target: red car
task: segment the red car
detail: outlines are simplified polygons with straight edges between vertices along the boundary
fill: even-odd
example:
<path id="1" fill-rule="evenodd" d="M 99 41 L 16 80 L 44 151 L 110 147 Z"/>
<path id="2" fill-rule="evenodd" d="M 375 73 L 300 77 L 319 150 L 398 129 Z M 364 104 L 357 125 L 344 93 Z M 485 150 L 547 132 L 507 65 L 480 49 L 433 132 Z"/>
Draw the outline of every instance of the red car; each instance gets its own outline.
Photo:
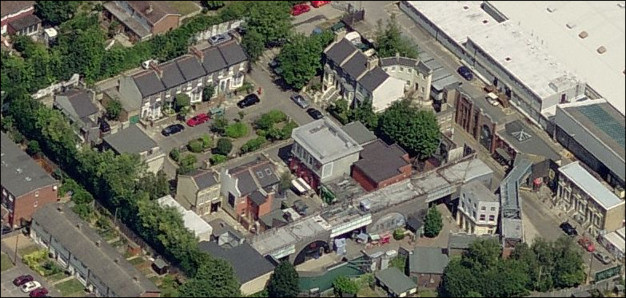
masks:
<path id="1" fill-rule="evenodd" d="M 187 124 L 191 127 L 198 125 L 199 125 L 206 122 L 210 119 L 208 115 L 204 113 L 202 113 L 190 118 L 187 122 Z"/>
<path id="2" fill-rule="evenodd" d="M 578 243 L 589 252 L 593 252 L 595 251 L 595 247 L 592 241 L 589 239 L 585 237 L 579 239 Z"/>
<path id="3" fill-rule="evenodd" d="M 322 6 L 330 3 L 332 1 L 311 1 L 311 5 L 315 8 L 318 8 Z"/>
<path id="4" fill-rule="evenodd" d="M 17 277 L 13 280 L 13 284 L 16 286 L 20 286 L 28 282 L 30 282 L 34 280 L 34 278 L 30 275 L 22 275 Z"/>
<path id="5" fill-rule="evenodd" d="M 291 12 L 292 16 L 297 16 L 299 15 L 307 12 L 310 11 L 310 6 L 306 4 L 297 4 L 292 7 L 292 11 Z"/>
<path id="6" fill-rule="evenodd" d="M 37 289 L 36 289 L 30 292 L 29 296 L 32 297 L 47 297 L 45 296 L 49 293 L 47 289 L 42 287 Z"/>

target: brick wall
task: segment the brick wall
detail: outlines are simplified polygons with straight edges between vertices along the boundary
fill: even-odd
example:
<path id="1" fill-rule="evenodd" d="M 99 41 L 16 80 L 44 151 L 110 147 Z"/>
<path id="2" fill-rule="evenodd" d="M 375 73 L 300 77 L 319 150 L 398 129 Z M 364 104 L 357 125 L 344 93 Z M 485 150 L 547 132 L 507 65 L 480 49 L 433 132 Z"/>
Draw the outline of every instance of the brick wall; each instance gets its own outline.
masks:
<path id="1" fill-rule="evenodd" d="M 274 195 L 274 193 L 268 193 L 267 197 L 265 202 L 259 206 L 257 216 L 260 217 L 272 211 L 271 209 L 273 201 Z"/>
<path id="2" fill-rule="evenodd" d="M 15 204 L 13 216 L 11 223 L 13 225 L 21 225 L 21 220 L 30 221 L 34 212 L 39 208 L 53 202 L 57 202 L 58 199 L 57 194 L 57 190 L 53 189 L 56 184 L 33 191 L 32 191 L 15 199 Z"/>
<path id="3" fill-rule="evenodd" d="M 474 104 L 471 99 L 464 96 L 458 92 L 456 94 L 457 99 L 455 104 L 456 108 L 455 122 L 478 141 L 480 142 L 481 127 L 484 125 L 488 126 L 491 131 L 491 144 L 490 148 L 486 148 L 492 154 L 495 152 L 497 140 L 496 131 L 496 124 L 485 114 L 480 111 Z"/>
<path id="4" fill-rule="evenodd" d="M 411 174 L 411 164 L 408 164 L 400 169 L 401 173 L 397 175 L 377 183 L 368 177 L 362 172 L 360 168 L 353 166 L 352 172 L 352 176 L 356 181 L 360 183 L 363 188 L 367 191 L 371 191 L 388 186 L 401 181 L 408 178 Z"/>
<path id="5" fill-rule="evenodd" d="M 423 274 L 411 273 L 412 276 L 417 277 L 417 284 L 418 288 L 426 288 L 433 289 L 438 287 L 442 279 L 442 275 L 438 274 Z"/>
<path id="6" fill-rule="evenodd" d="M 176 15 L 167 15 L 161 20 L 155 24 L 152 28 L 152 32 L 154 35 L 158 34 L 162 34 L 174 29 L 178 27 L 179 25 L 180 17 Z"/>

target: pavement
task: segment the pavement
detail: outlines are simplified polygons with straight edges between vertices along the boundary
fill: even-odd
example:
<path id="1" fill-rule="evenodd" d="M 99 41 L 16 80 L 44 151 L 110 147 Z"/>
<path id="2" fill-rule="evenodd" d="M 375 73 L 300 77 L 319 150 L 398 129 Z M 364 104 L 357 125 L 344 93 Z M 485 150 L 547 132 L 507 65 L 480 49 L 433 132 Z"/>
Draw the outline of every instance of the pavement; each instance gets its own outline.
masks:
<path id="1" fill-rule="evenodd" d="M 25 274 L 29 274 L 44 287 L 49 290 L 49 296 L 54 297 L 62 297 L 60 293 L 40 275 L 32 270 L 22 263 L 21 258 L 18 254 L 17 256 L 17 260 L 14 267 L 2 272 L 0 280 L 0 297 L 29 297 L 29 293 L 23 293 L 20 289 L 12 283 L 15 278 Z M 6 253 L 12 260 L 15 255 L 15 237 L 2 238 L 1 248 L 2 252 Z M 24 245 L 30 245 L 34 244 L 30 239 L 20 234 L 20 239 L 18 244 L 24 244 L 22 245 L 18 245 L 18 249 Z"/>
<path id="2" fill-rule="evenodd" d="M 338 21 L 342 16 L 344 12 L 340 10 L 335 8 L 331 5 L 324 5 L 324 6 L 317 8 L 311 6 L 311 10 L 309 12 L 293 17 L 292 23 L 296 32 L 301 33 L 307 36 L 311 35 L 312 31 L 317 27 L 330 27 L 334 23 Z"/>

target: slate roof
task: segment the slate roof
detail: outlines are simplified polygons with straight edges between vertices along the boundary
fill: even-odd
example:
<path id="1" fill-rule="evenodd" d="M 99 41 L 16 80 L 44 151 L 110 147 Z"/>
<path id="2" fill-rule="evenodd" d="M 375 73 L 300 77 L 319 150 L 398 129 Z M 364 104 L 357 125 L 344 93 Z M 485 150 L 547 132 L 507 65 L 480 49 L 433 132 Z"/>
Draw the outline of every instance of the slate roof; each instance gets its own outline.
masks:
<path id="1" fill-rule="evenodd" d="M 1 1 L 0 3 L 1 17 L 4 17 L 10 15 L 10 14 L 14 14 L 22 10 L 25 10 L 35 5 L 35 1 Z"/>
<path id="2" fill-rule="evenodd" d="M 193 172 L 190 175 L 198 187 L 199 191 L 210 187 L 215 185 L 219 183 L 217 180 L 216 175 L 217 174 L 212 171 L 205 171 L 197 170 Z"/>
<path id="3" fill-rule="evenodd" d="M 161 80 L 166 90 L 170 89 L 183 84 L 187 82 L 187 81 L 183 75 L 175 62 L 170 62 L 159 65 L 159 67 L 162 71 L 162 75 Z"/>
<path id="4" fill-rule="evenodd" d="M 258 206 L 259 206 L 265 202 L 266 196 L 258 190 L 256 190 L 251 193 L 248 196 L 252 202 L 253 202 Z"/>
<path id="5" fill-rule="evenodd" d="M 346 73 L 356 80 L 365 72 L 367 71 L 367 64 L 368 58 L 363 53 L 359 51 L 354 55 L 345 63 L 341 66 Z"/>
<path id="6" fill-rule="evenodd" d="M 59 183 L 48 174 L 29 156 L 23 151 L 2 131 L 1 136 L 1 185 L 11 193 L 16 198 L 35 190 L 48 186 L 57 184 Z"/>
<path id="7" fill-rule="evenodd" d="M 229 169 L 228 173 L 238 179 L 237 186 L 242 196 L 250 194 L 254 191 L 261 188 L 265 189 L 278 183 L 279 179 L 275 172 L 274 166 L 266 159 L 260 159 Z"/>
<path id="8" fill-rule="evenodd" d="M 9 25 L 11 27 L 16 31 L 20 31 L 21 30 L 42 22 L 37 16 L 33 15 L 28 15 L 23 17 L 16 20 L 10 22 Z"/>
<path id="9" fill-rule="evenodd" d="M 149 23 L 153 25 L 169 14 L 180 15 L 171 7 L 165 2 L 159 1 L 125 1 L 137 12 L 143 16 Z M 148 13 L 147 11 L 149 7 L 152 7 L 152 11 Z"/>
<path id="10" fill-rule="evenodd" d="M 395 294 L 398 295 L 406 292 L 417 287 L 416 283 L 395 267 L 391 267 L 384 270 L 375 273 L 376 278 L 383 284 L 391 291 Z"/>
<path id="11" fill-rule="evenodd" d="M 176 59 L 176 63 L 182 74 L 187 81 L 190 81 L 206 75 L 206 71 L 202 65 L 195 56 L 187 55 Z"/>
<path id="12" fill-rule="evenodd" d="M 489 235 L 484 235 L 478 236 L 473 234 L 457 233 L 451 233 L 449 236 L 448 245 L 448 249 L 468 249 L 471 243 L 478 239 L 491 239 L 489 238 L 497 239 L 497 237 Z"/>
<path id="13" fill-rule="evenodd" d="M 408 153 L 396 144 L 388 145 L 380 139 L 378 140 L 363 146 L 363 149 L 360 154 L 361 159 L 354 163 L 354 166 L 360 169 L 364 174 L 377 183 L 378 183 L 401 174 L 400 168 L 411 164 L 402 157 Z"/>
<path id="14" fill-rule="evenodd" d="M 138 297 L 147 292 L 159 293 L 160 291 L 157 287 L 132 265 L 109 244 L 73 212 L 69 207 L 59 203 L 52 203 L 39 208 L 33 215 L 33 222 L 35 222 L 89 269 L 94 275 L 111 289 L 119 297 Z M 61 208 L 61 212 L 56 208 Z M 99 241 L 99 246 L 95 243 Z"/>
<path id="15" fill-rule="evenodd" d="M 133 78 L 143 98 L 156 94 L 160 92 L 165 91 L 165 87 L 161 80 L 158 76 L 154 71 L 150 70 L 150 71 L 143 72 L 139 74 L 134 76 Z"/>
<path id="16" fill-rule="evenodd" d="M 442 253 L 442 249 L 438 247 L 416 247 L 413 252 L 409 257 L 409 264 L 410 272 L 414 273 L 412 272 L 423 274 L 443 274 L 444 268 L 448 265 L 449 261 L 448 256 Z"/>
<path id="17" fill-rule="evenodd" d="M 94 114 L 98 112 L 99 110 L 96 105 L 92 101 L 92 95 L 89 91 L 82 89 L 72 89 L 57 95 L 58 96 L 66 96 L 73 108 L 79 118 L 83 118 Z"/>
<path id="18" fill-rule="evenodd" d="M 418 65 L 419 61 L 420 60 L 403 57 L 387 57 L 385 58 L 381 58 L 380 61 L 380 66 L 382 67 L 396 65 L 400 65 L 408 67 L 415 67 Z"/>
<path id="19" fill-rule="evenodd" d="M 207 73 L 213 73 L 227 67 L 227 64 L 218 48 L 212 47 L 203 51 L 204 58 L 202 63 Z"/>
<path id="20" fill-rule="evenodd" d="M 273 271 L 275 266 L 254 249 L 246 242 L 243 243 L 231 248 L 225 248 L 221 247 L 215 242 L 211 241 L 211 242 L 204 241 L 199 243 L 199 249 L 210 254 L 211 256 L 223 259 L 232 265 L 236 276 L 239 282 L 243 284 L 263 275 Z"/>
<path id="21" fill-rule="evenodd" d="M 347 124 L 342 127 L 343 131 L 355 140 L 359 145 L 363 145 L 377 139 L 376 135 L 366 127 L 359 121 L 354 121 Z"/>
<path id="22" fill-rule="evenodd" d="M 373 91 L 389 77 L 389 75 L 379 67 L 375 67 L 362 77 L 358 81 L 363 87 L 370 92 L 375 92 Z"/>
<path id="23" fill-rule="evenodd" d="M 344 38 L 338 42 L 332 45 L 326 51 L 326 57 L 331 60 L 334 61 L 335 65 L 339 65 L 344 60 L 350 56 L 354 52 L 358 50 L 351 42 Z"/>
<path id="24" fill-rule="evenodd" d="M 235 65 L 247 60 L 247 57 L 242 47 L 235 42 L 233 41 L 220 45 L 218 48 L 222 55 L 226 63 L 226 65 L 230 66 Z"/>
<path id="25" fill-rule="evenodd" d="M 119 154 L 125 153 L 138 154 L 145 152 L 158 146 L 156 142 L 147 135 L 144 131 L 139 128 L 137 124 L 134 124 L 129 127 L 121 130 L 114 134 L 105 137 L 104 141 L 115 150 Z"/>

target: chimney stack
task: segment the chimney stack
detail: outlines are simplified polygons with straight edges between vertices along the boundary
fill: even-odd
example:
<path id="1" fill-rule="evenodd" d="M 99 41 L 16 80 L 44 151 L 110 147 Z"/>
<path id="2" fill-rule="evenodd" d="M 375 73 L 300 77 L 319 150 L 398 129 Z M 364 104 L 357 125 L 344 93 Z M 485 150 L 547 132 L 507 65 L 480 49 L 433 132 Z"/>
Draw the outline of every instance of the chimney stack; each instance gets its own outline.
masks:
<path id="1" fill-rule="evenodd" d="M 136 275 L 135 276 L 134 274 L 133 279 L 136 283 L 139 283 L 139 277 Z"/>
<path id="2" fill-rule="evenodd" d="M 100 247 L 101 245 L 101 241 L 99 240 L 98 239 L 95 243 L 97 247 Z"/>
<path id="3" fill-rule="evenodd" d="M 367 60 L 367 70 L 371 70 L 375 67 L 378 66 L 378 59 L 374 58 Z"/>
<path id="4" fill-rule="evenodd" d="M 149 65 L 150 65 L 150 68 L 154 70 L 160 78 L 163 76 L 163 70 L 153 61 L 151 61 Z"/>
<path id="5" fill-rule="evenodd" d="M 79 223 L 77 223 L 76 226 L 79 230 L 81 228 L 81 224 Z"/>
<path id="6" fill-rule="evenodd" d="M 146 14 L 150 14 L 153 10 L 153 7 L 151 3 L 150 3 L 148 7 L 145 12 Z"/>
<path id="7" fill-rule="evenodd" d="M 199 50 L 195 47 L 192 46 L 190 49 L 190 50 L 202 63 L 204 56 L 203 52 Z"/>

